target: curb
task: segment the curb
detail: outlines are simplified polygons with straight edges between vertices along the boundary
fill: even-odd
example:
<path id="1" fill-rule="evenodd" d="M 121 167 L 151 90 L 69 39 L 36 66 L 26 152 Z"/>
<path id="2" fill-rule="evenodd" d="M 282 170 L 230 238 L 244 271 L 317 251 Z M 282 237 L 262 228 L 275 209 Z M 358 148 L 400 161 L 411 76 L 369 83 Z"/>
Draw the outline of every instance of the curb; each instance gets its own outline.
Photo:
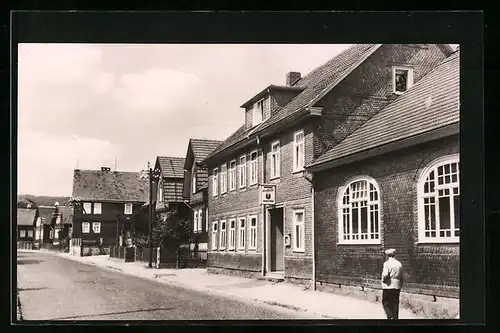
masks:
<path id="1" fill-rule="evenodd" d="M 19 294 L 19 290 L 17 293 L 17 307 L 17 320 L 19 321 L 23 321 L 23 317 L 22 312 L 20 299 Z"/>

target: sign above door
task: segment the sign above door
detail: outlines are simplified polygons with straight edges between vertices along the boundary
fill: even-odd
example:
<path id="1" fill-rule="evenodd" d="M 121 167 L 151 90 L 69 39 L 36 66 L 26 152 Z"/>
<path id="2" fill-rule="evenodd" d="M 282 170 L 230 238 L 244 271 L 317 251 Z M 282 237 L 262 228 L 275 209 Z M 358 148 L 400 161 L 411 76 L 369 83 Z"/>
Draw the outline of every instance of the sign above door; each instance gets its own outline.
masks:
<path id="1" fill-rule="evenodd" d="M 275 205 L 276 203 L 276 186 L 273 184 L 267 185 L 269 184 L 261 184 L 260 187 L 260 204 L 263 205 Z"/>

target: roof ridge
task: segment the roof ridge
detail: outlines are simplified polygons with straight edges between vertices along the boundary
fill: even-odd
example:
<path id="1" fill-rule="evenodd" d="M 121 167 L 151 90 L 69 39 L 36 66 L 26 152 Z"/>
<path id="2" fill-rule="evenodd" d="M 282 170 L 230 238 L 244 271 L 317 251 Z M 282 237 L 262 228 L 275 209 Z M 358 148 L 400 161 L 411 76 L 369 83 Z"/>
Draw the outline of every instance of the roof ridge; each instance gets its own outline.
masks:
<path id="1" fill-rule="evenodd" d="M 452 54 L 437 64 L 406 92 L 384 107 L 377 113 L 341 141 L 314 160 L 309 166 L 314 166 L 326 163 L 341 158 L 350 154 L 372 149 L 378 144 L 383 145 L 396 140 L 431 130 L 437 125 L 447 125 L 455 116 L 446 121 L 438 117 L 433 119 L 424 119 L 418 123 L 422 128 L 417 130 L 410 126 L 406 129 L 410 133 L 399 133 L 395 126 L 401 121 L 397 119 L 388 122 L 383 119 L 398 114 L 408 120 L 408 116 L 403 111 L 410 108 L 415 112 L 429 109 L 427 116 L 431 117 L 433 112 L 437 112 L 435 107 L 449 107 L 440 111 L 441 115 L 448 114 L 450 110 L 454 111 L 453 106 L 457 97 L 455 93 L 460 87 L 455 83 L 458 79 L 456 73 L 461 68 L 455 64 L 450 69 L 446 68 L 447 64 L 458 59 L 458 54 Z M 432 104 L 425 108 L 417 103 L 421 103 L 428 95 L 432 94 Z M 383 127 L 383 133 L 373 133 L 373 128 Z M 414 118 L 415 114 L 409 114 L 410 118 Z M 438 82 L 438 89 L 436 89 L 436 78 Z M 361 150 L 361 145 L 365 148 Z M 380 125 L 384 122 L 384 126 Z"/>

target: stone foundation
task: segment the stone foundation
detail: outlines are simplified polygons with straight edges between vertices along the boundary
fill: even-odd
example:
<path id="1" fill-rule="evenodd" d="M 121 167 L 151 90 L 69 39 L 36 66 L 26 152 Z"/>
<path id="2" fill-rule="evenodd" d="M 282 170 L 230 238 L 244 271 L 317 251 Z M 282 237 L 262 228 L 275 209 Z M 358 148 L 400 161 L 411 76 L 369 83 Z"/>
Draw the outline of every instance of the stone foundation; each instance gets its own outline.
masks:
<path id="1" fill-rule="evenodd" d="M 411 311 L 415 314 L 423 316 L 430 319 L 454 319 L 459 317 L 460 300 L 456 298 L 452 298 L 426 295 L 404 292 L 400 293 L 400 307 Z M 341 284 L 333 284 L 320 281 L 316 283 L 316 291 L 330 292 L 341 295 L 354 297 L 378 303 L 382 306 L 381 302 L 382 298 L 382 289 L 369 288 L 358 286 L 353 286 Z"/>

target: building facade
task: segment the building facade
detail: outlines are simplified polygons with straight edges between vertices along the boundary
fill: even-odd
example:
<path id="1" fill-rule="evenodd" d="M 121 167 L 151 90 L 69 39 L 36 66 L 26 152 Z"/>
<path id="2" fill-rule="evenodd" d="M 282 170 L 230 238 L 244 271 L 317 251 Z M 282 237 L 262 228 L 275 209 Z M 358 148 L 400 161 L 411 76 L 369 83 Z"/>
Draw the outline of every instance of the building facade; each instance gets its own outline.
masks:
<path id="1" fill-rule="evenodd" d="M 190 245 L 191 250 L 200 253 L 200 258 L 205 260 L 208 249 L 208 191 L 208 168 L 200 164 L 217 146 L 221 144 L 221 141 L 200 139 L 190 139 L 186 155 L 184 167 L 184 196 L 188 202 L 191 210 L 190 215 L 190 219 L 192 222 L 193 230 L 196 235 L 196 242 Z"/>
<path id="2" fill-rule="evenodd" d="M 73 191 L 71 201 L 73 205 L 73 215 L 72 238 L 70 244 L 70 253 L 76 255 L 91 255 L 109 251 L 109 245 L 125 246 L 125 240 L 131 238 L 135 223 L 139 221 L 139 211 L 148 199 L 149 189 L 147 172 L 135 172 L 113 171 L 106 167 L 99 170 L 74 170 Z"/>
<path id="3" fill-rule="evenodd" d="M 155 163 L 155 169 L 160 171 L 156 194 L 156 203 L 155 205 L 156 213 L 165 218 L 169 212 L 175 212 L 179 214 L 181 218 L 185 219 L 189 218 L 190 210 L 183 195 L 184 179 L 184 168 L 185 158 L 173 157 L 157 156 Z"/>
<path id="4" fill-rule="evenodd" d="M 459 256 L 460 222 L 459 91 L 459 52 L 457 51 L 437 66 L 411 89 L 380 112 L 340 143 L 313 162 L 307 169 L 314 173 L 316 272 L 316 283 L 323 285 L 348 285 L 380 288 L 380 276 L 384 259 L 384 249 L 395 248 L 397 257 L 403 264 L 406 282 L 403 291 L 438 296 L 459 297 L 460 260 Z"/>
<path id="5" fill-rule="evenodd" d="M 35 224 L 38 217 L 38 213 L 37 209 L 25 208 L 17 208 L 17 242 L 29 243 L 34 244 L 35 228 Z"/>
<path id="6" fill-rule="evenodd" d="M 403 94 L 452 52 L 448 46 L 424 44 L 414 45 L 391 45 L 369 44 L 356 45 L 341 53 L 303 77 L 297 72 L 287 73 L 285 86 L 270 85 L 242 105 L 245 111 L 245 123 L 240 128 L 213 151 L 202 163 L 209 168 L 208 200 L 209 204 L 209 247 L 208 268 L 232 273 L 278 277 L 291 281 L 310 283 L 314 278 L 314 236 L 313 222 L 315 214 L 312 174 L 304 167 L 342 141 L 382 109 Z M 259 188 L 263 184 L 275 185 L 276 205 L 264 207 L 260 205 Z"/>

